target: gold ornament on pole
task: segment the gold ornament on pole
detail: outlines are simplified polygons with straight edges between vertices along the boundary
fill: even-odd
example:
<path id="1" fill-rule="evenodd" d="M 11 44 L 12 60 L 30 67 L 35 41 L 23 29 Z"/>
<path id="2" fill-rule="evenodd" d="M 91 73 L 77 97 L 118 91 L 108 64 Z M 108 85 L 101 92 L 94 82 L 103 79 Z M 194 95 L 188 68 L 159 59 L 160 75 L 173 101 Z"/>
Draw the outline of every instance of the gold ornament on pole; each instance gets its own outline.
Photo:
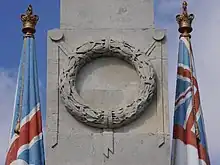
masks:
<path id="1" fill-rule="evenodd" d="M 33 35 L 36 31 L 35 27 L 39 19 L 40 18 L 36 15 L 33 15 L 33 12 L 32 5 L 29 5 L 27 11 L 26 9 L 26 13 L 21 15 L 21 21 L 23 22 L 23 26 L 22 31 L 25 35 Z"/>
<path id="2" fill-rule="evenodd" d="M 182 14 L 178 14 L 176 17 L 176 20 L 179 25 L 179 29 L 177 30 L 181 33 L 180 37 L 182 36 L 187 37 L 191 37 L 190 33 L 191 33 L 193 29 L 191 25 L 194 18 L 194 15 L 192 14 L 188 14 L 187 8 L 187 4 L 188 5 L 186 1 L 185 0 L 182 4 Z"/>
<path id="3" fill-rule="evenodd" d="M 186 1 L 185 0 L 182 4 L 182 14 L 178 14 L 176 17 L 176 20 L 179 25 L 179 29 L 177 30 L 181 33 L 180 37 L 186 37 L 190 45 L 190 49 L 191 49 L 191 45 L 190 40 L 191 36 L 190 34 L 193 30 L 192 25 L 191 25 L 194 18 L 194 15 L 192 14 L 188 14 L 187 8 L 187 4 L 188 5 Z M 192 109 L 194 117 L 195 129 L 195 133 L 198 141 L 200 141 L 199 127 L 198 124 L 196 116 L 196 109 L 195 104 L 196 106 L 196 100 L 194 94 L 194 87 L 193 80 L 193 76 L 191 73 L 192 91 L 192 98 L 193 102 L 192 105 Z M 190 57 L 190 68 L 192 74 L 193 72 L 192 59 L 193 59 L 192 55 L 192 51 L 191 50 Z"/>
<path id="4" fill-rule="evenodd" d="M 21 15 L 21 20 L 23 24 L 22 31 L 24 33 L 24 37 L 34 37 L 34 34 L 36 31 L 35 27 L 39 19 L 40 18 L 36 15 L 33 15 L 33 10 L 31 5 L 29 5 L 27 11 L 26 9 L 26 13 Z M 21 82 L 20 95 L 19 108 L 17 121 L 14 131 L 18 136 L 20 134 L 21 124 L 22 108 L 24 87 L 24 63 L 26 62 L 23 62 L 21 66 L 22 70 L 21 69 L 22 78 Z"/>

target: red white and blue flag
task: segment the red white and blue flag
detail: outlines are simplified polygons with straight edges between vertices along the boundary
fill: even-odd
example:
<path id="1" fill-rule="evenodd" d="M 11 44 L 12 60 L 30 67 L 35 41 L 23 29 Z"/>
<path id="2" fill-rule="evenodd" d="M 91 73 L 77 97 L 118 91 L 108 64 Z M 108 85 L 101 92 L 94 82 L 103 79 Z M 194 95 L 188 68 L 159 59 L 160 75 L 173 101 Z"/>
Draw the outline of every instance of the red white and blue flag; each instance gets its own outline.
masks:
<path id="1" fill-rule="evenodd" d="M 9 143 L 9 147 L 6 158 L 5 165 L 45 165 L 44 148 L 43 142 L 42 123 L 40 107 L 39 86 L 38 82 L 37 63 L 35 51 L 35 41 L 33 36 L 24 36 L 24 42 L 20 64 L 19 69 L 16 91 L 15 97 L 14 110 Z"/>
<path id="2" fill-rule="evenodd" d="M 210 163 L 207 146 L 206 136 L 205 132 L 203 116 L 200 101 L 199 90 L 195 72 L 195 66 L 192 51 L 191 45 L 189 37 L 181 37 L 179 43 L 178 62 L 177 77 L 176 92 L 174 114 L 173 141 L 172 152 L 172 165 L 210 165 Z"/>

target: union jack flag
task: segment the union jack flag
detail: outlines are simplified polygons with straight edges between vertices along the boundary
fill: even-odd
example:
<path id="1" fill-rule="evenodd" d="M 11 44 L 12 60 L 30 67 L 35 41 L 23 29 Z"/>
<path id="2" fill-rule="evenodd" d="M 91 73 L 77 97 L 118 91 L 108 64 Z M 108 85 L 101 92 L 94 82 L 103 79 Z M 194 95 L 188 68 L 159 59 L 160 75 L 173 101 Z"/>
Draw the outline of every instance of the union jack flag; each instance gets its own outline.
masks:
<path id="1" fill-rule="evenodd" d="M 44 148 L 43 141 L 42 124 L 40 107 L 39 86 L 38 82 L 37 63 L 35 51 L 35 41 L 33 36 L 24 36 L 24 42 L 20 64 L 19 69 L 15 98 L 13 119 L 11 128 L 10 137 L 9 147 L 6 158 L 5 165 L 45 165 Z"/>
<path id="2" fill-rule="evenodd" d="M 172 154 L 172 165 L 210 165 L 210 162 L 208 153 L 204 123 L 200 100 L 198 84 L 196 78 L 194 61 L 190 39 L 189 37 L 181 37 L 179 43 L 178 62 L 177 77 L 176 92 L 174 114 L 173 139 Z"/>

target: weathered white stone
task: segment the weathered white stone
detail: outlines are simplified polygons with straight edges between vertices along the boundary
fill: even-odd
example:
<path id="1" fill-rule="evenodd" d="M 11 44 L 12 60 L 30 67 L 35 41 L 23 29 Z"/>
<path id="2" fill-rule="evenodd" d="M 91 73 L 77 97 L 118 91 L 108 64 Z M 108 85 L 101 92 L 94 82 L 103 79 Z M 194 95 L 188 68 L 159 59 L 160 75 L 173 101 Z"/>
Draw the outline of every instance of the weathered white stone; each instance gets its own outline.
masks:
<path id="1" fill-rule="evenodd" d="M 61 29 L 87 28 L 97 29 L 98 28 L 152 28 L 154 24 L 153 1 L 151 0 L 61 0 L 61 21 L 60 19 L 61 25 Z"/>
<path id="2" fill-rule="evenodd" d="M 153 0 L 61 0 L 61 29 L 56 29 L 48 31 L 48 46 L 47 93 L 46 149 L 46 157 L 47 165 L 151 165 L 169 165 L 170 153 L 169 119 L 167 90 L 168 90 L 167 64 L 166 31 L 153 28 Z M 113 47 L 120 47 L 123 52 L 132 56 L 135 54 L 141 62 L 149 62 L 153 66 L 156 79 L 156 91 L 151 102 L 135 120 L 115 129 L 109 128 L 102 129 L 88 126 L 79 121 L 76 117 L 71 115 L 65 107 L 59 91 L 60 83 L 60 77 L 67 66 L 69 59 L 76 56 L 80 58 L 83 52 L 88 52 L 92 47 L 95 52 L 103 53 L 101 44 L 94 47 L 93 43 L 102 39 L 118 41 L 112 44 Z M 140 78 L 132 66 L 126 63 L 112 57 L 95 60 L 81 68 L 76 78 L 76 88 L 81 100 L 91 107 L 104 110 L 104 117 L 107 123 L 111 123 L 115 120 L 110 112 L 118 107 L 131 103 L 134 99 L 139 97 L 139 86 L 141 82 Z M 128 48 L 119 46 L 124 41 L 132 47 Z M 90 42 L 90 44 L 82 46 L 85 42 Z"/>
<path id="3" fill-rule="evenodd" d="M 83 98 L 84 101 L 94 108 L 100 108 L 110 110 L 108 109 L 113 109 L 132 102 L 138 95 L 138 89 L 140 82 L 139 78 L 136 72 L 132 66 L 126 62 L 123 61 L 116 58 L 109 57 L 107 58 L 101 58 L 93 61 L 85 66 L 81 69 L 77 78 L 76 86 L 78 90 L 79 95 Z M 101 66 L 103 67 L 96 68 L 96 66 Z M 92 95 L 97 97 L 91 98 Z"/>

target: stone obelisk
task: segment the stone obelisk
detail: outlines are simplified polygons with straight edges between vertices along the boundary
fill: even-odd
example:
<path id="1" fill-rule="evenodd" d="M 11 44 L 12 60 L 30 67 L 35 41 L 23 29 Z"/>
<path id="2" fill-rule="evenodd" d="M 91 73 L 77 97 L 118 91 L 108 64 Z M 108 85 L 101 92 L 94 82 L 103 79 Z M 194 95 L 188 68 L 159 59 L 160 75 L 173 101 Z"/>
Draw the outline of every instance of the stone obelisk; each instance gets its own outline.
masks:
<path id="1" fill-rule="evenodd" d="M 47 165 L 165 165 L 169 165 L 170 153 L 169 119 L 167 90 L 168 84 L 167 67 L 166 30 L 154 29 L 154 21 L 153 0 L 61 0 L 61 4 L 60 29 L 53 29 L 48 32 L 47 77 L 47 118 L 46 141 L 46 157 Z"/>

